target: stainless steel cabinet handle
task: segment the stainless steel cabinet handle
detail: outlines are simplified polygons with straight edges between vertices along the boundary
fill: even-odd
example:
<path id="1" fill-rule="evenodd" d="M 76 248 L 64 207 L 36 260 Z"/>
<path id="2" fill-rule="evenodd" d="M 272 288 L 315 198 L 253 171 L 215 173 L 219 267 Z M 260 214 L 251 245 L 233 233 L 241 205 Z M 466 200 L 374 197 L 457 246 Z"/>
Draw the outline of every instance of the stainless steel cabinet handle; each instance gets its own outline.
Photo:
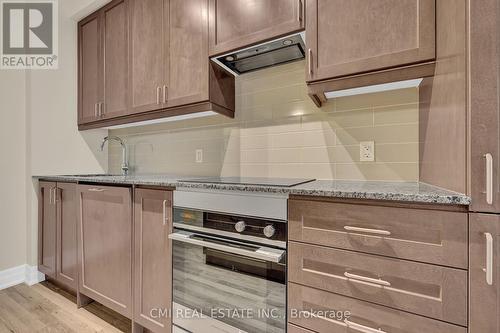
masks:
<path id="1" fill-rule="evenodd" d="M 383 286 L 391 286 L 391 283 L 387 281 L 380 279 L 371 278 L 358 275 L 349 273 L 350 272 L 345 272 L 344 275 L 346 277 L 349 279 L 352 279 L 370 283 L 377 284 Z"/>
<path id="2" fill-rule="evenodd" d="M 263 247 L 259 247 L 254 250 L 245 249 L 244 247 L 223 244 L 226 240 L 222 238 L 203 235 L 185 231 L 177 231 L 169 235 L 169 238 L 173 240 L 204 247 L 229 253 L 262 260 L 270 262 L 280 263 L 285 255 L 285 251 L 273 248 Z"/>
<path id="3" fill-rule="evenodd" d="M 54 205 L 56 204 L 56 199 L 57 191 L 56 193 L 57 187 L 53 187 L 52 189 L 51 187 L 51 196 L 49 196 L 53 199 L 52 200 L 51 204 L 55 204 Z"/>
<path id="4" fill-rule="evenodd" d="M 168 220 L 167 215 L 166 209 L 167 211 L 167 207 L 166 207 L 168 200 L 163 200 L 163 225 L 167 225 L 166 224 Z"/>
<path id="5" fill-rule="evenodd" d="M 98 103 L 95 103 L 94 108 L 95 119 L 96 118 L 100 117 L 99 116 L 98 109 Z"/>
<path id="6" fill-rule="evenodd" d="M 167 103 L 167 87 L 165 84 L 162 88 L 163 94 L 163 103 Z"/>
<path id="7" fill-rule="evenodd" d="M 493 238 L 491 234 L 492 233 L 484 233 L 486 240 L 486 267 L 484 270 L 486 273 L 486 281 L 488 285 L 493 285 Z"/>
<path id="8" fill-rule="evenodd" d="M 157 88 L 157 104 L 160 104 L 160 100 L 161 88 L 159 85 Z"/>
<path id="9" fill-rule="evenodd" d="M 380 329 L 376 329 L 366 326 L 352 322 L 346 319 L 344 321 L 348 328 L 353 329 L 360 332 L 365 333 L 388 333 Z"/>
<path id="10" fill-rule="evenodd" d="M 100 117 L 104 116 L 105 112 L 104 109 L 104 102 L 100 102 L 99 105 L 99 113 Z"/>
<path id="11" fill-rule="evenodd" d="M 364 228 L 348 226 L 344 226 L 344 229 L 348 231 L 361 232 L 374 234 L 379 235 L 390 236 L 391 234 L 391 232 L 389 231 L 377 229 Z"/>
<path id="12" fill-rule="evenodd" d="M 105 190 L 106 189 L 98 188 L 91 188 L 87 190 L 90 192 L 104 192 Z"/>
<path id="13" fill-rule="evenodd" d="M 52 204 L 52 188 L 50 188 L 49 191 L 49 204 Z"/>
<path id="14" fill-rule="evenodd" d="M 493 159 L 492 154 L 488 153 L 484 155 L 484 156 L 486 160 L 486 200 L 489 205 L 493 205 Z"/>
<path id="15" fill-rule="evenodd" d="M 308 51 L 308 69 L 309 75 L 312 75 L 312 49 L 309 48 Z"/>
<path id="16" fill-rule="evenodd" d="M 303 18 L 302 0 L 298 0 L 298 21 L 301 22 L 302 22 Z"/>

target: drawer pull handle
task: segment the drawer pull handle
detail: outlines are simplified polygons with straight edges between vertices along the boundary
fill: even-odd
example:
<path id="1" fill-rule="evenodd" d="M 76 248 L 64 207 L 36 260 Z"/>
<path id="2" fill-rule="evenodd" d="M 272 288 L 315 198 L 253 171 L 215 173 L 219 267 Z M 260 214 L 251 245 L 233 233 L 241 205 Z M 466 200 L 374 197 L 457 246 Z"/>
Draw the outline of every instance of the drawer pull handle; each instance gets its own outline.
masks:
<path id="1" fill-rule="evenodd" d="M 345 318 L 344 322 L 347 326 L 347 327 L 363 333 L 388 333 L 380 329 L 376 329 L 366 326 L 352 322 L 346 319 Z"/>
<path id="2" fill-rule="evenodd" d="M 155 89 L 157 89 L 156 92 L 157 96 L 156 97 L 157 99 L 156 104 L 158 104 L 158 105 L 162 103 L 160 103 L 161 87 L 159 86 Z"/>
<path id="3" fill-rule="evenodd" d="M 391 286 L 391 283 L 387 281 L 380 279 L 371 278 L 358 275 L 347 272 L 345 272 L 344 275 L 346 278 L 351 279 L 357 280 L 370 283 L 377 284 L 383 286 Z"/>
<path id="4" fill-rule="evenodd" d="M 492 233 L 485 233 L 486 241 L 486 267 L 484 270 L 486 274 L 486 281 L 488 285 L 493 285 L 493 238 L 491 234 Z"/>
<path id="5" fill-rule="evenodd" d="M 486 160 L 486 198 L 487 204 L 492 205 L 493 203 L 493 159 L 492 154 L 488 153 L 484 155 L 484 156 Z"/>
<path id="6" fill-rule="evenodd" d="M 303 19 L 302 0 L 299 0 L 298 3 L 298 22 L 302 22 Z"/>
<path id="7" fill-rule="evenodd" d="M 87 190 L 90 192 L 104 192 L 105 190 L 106 189 L 98 188 L 91 188 Z"/>
<path id="8" fill-rule="evenodd" d="M 168 200 L 163 200 L 163 222 L 162 222 L 164 226 L 165 226 L 168 220 L 167 215 L 167 204 Z"/>
<path id="9" fill-rule="evenodd" d="M 365 233 L 369 233 L 379 235 L 390 236 L 392 232 L 385 230 L 376 229 L 364 228 L 348 226 L 344 226 L 344 229 L 348 231 L 361 232 Z"/>
<path id="10" fill-rule="evenodd" d="M 312 66 L 312 49 L 309 48 L 308 51 L 308 72 L 311 77 L 313 73 Z"/>

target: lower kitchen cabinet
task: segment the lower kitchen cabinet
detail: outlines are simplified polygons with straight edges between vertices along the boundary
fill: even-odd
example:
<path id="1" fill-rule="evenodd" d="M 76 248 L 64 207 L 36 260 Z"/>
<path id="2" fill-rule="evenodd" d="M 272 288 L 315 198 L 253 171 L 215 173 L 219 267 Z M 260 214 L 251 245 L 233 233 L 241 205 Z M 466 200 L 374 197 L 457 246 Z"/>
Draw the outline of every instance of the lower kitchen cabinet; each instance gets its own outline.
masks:
<path id="1" fill-rule="evenodd" d="M 172 229 L 172 192 L 163 190 L 136 189 L 134 199 L 134 321 L 147 329 L 157 333 L 164 332 L 171 332 L 171 317 L 165 314 L 170 310 L 172 301 L 172 265 L 171 242 L 168 237 Z"/>
<path id="2" fill-rule="evenodd" d="M 73 290 L 77 289 L 77 214 L 76 189 L 76 184 L 72 183 L 57 183 L 56 195 L 57 209 L 57 239 L 56 246 L 57 250 L 56 273 L 56 278 L 58 282 L 62 283 Z"/>
<path id="3" fill-rule="evenodd" d="M 76 290 L 77 276 L 77 245 L 76 226 L 77 214 L 76 191 L 76 184 L 70 183 L 40 182 L 39 190 L 39 250 L 38 269 L 48 277 L 64 285 L 70 289 Z"/>
<path id="4" fill-rule="evenodd" d="M 293 242 L 289 242 L 288 248 L 289 260 L 288 281 L 303 285 L 381 305 L 464 326 L 467 326 L 467 271 L 458 269 L 366 254 L 338 249 Z"/>
<path id="5" fill-rule="evenodd" d="M 469 287 L 470 291 L 469 302 L 469 333 L 500 333 L 500 215 L 486 214 L 470 214 L 470 233 L 469 238 L 470 242 L 469 251 L 470 258 L 469 277 Z"/>
<path id="6" fill-rule="evenodd" d="M 430 332 L 428 333 L 467 333 L 467 328 L 401 311 L 392 308 L 380 306 L 372 303 L 323 291 L 289 282 L 288 287 L 288 294 L 289 320 L 290 324 L 305 328 L 309 330 L 301 330 L 293 326 L 290 332 L 297 333 L 309 332 L 328 333 L 378 332 L 383 333 L 397 332 L 414 333 Z M 476 331 L 480 333 L 492 332 L 490 331 Z"/>
<path id="7" fill-rule="evenodd" d="M 38 270 L 50 278 L 56 279 L 56 260 L 57 247 L 56 243 L 57 223 L 57 211 L 55 197 L 56 188 L 57 184 L 54 182 L 40 182 L 39 187 L 39 210 L 38 233 Z"/>
<path id="8" fill-rule="evenodd" d="M 467 333 L 467 266 L 468 214 L 462 208 L 433 205 L 420 206 L 371 201 L 365 202 L 298 197 L 293 197 L 289 200 L 288 247 L 288 329 L 290 333 L 404 332 Z M 478 333 L 491 331 L 477 329 Z M 495 310 L 498 318 L 498 306 Z"/>
<path id="9" fill-rule="evenodd" d="M 78 185 L 78 199 L 80 207 L 78 215 L 78 236 L 79 292 L 95 300 L 130 319 L 132 314 L 132 212 L 131 189 L 127 187 L 121 187 Z"/>

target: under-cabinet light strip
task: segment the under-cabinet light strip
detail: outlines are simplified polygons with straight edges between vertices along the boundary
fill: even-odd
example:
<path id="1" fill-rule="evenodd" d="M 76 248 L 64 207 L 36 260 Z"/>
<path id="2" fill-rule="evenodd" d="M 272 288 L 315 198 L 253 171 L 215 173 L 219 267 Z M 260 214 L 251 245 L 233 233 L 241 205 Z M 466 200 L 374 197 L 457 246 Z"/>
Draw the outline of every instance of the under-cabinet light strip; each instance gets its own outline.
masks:
<path id="1" fill-rule="evenodd" d="M 367 86 L 342 90 L 327 92 L 325 94 L 326 98 L 330 99 L 342 97 L 358 95 L 387 91 L 407 88 L 418 87 L 423 79 L 419 78 L 420 79 L 415 79 L 374 85 Z"/>
<path id="2" fill-rule="evenodd" d="M 182 120 L 198 118 L 210 116 L 218 115 L 218 113 L 211 111 L 204 111 L 206 112 L 201 112 L 188 114 L 169 117 L 156 119 L 137 122 L 120 125 L 106 127 L 103 129 L 118 129 L 139 126 L 162 123 L 178 121 Z"/>

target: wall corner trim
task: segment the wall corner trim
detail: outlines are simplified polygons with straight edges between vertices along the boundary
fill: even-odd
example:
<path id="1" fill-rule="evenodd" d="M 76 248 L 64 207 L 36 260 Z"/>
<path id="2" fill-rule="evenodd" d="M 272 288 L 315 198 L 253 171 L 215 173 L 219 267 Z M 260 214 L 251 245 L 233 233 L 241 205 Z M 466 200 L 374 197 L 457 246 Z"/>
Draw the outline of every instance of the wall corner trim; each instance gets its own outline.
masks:
<path id="1" fill-rule="evenodd" d="M 37 266 L 31 266 L 24 264 L 26 265 L 22 265 L 0 271 L 0 290 L 8 288 L 19 284 L 24 283 L 30 286 L 45 280 L 45 275 L 39 272 Z"/>

